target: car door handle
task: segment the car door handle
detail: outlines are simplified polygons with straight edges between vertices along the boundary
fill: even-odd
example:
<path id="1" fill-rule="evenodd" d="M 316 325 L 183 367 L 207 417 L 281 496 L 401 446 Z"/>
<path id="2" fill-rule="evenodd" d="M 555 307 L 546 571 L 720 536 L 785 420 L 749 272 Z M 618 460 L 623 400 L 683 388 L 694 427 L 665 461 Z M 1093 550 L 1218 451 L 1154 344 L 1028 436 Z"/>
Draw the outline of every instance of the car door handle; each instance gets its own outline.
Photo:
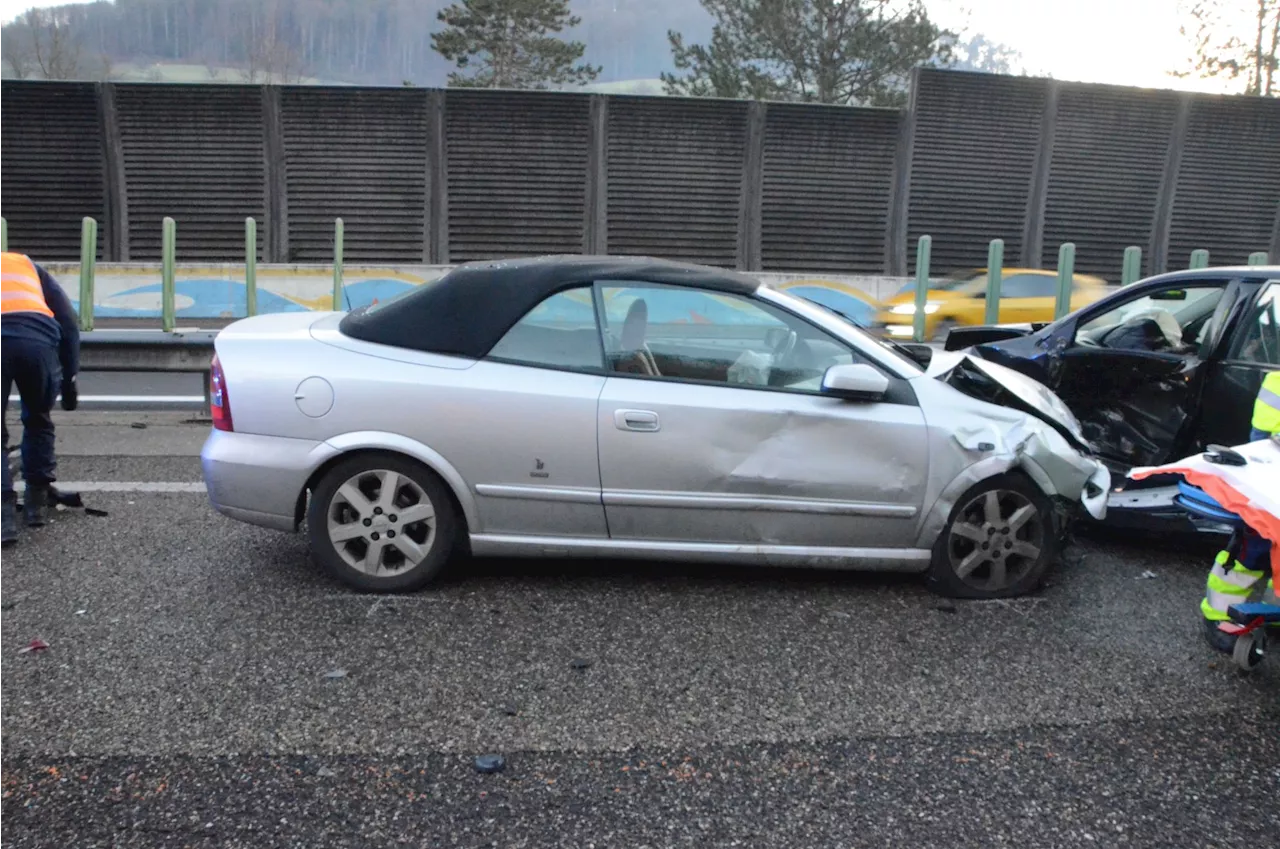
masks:
<path id="1" fill-rule="evenodd" d="M 659 416 L 655 412 L 643 410 L 616 410 L 614 416 L 615 424 L 618 429 L 632 431 L 654 432 L 660 430 Z"/>

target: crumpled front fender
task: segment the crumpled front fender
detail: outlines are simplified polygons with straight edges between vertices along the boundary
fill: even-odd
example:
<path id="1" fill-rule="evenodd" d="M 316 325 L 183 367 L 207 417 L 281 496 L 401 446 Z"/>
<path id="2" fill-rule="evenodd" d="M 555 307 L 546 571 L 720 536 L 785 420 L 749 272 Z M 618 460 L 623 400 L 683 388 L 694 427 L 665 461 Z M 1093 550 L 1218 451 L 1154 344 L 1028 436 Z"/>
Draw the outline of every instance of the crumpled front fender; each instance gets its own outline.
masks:
<path id="1" fill-rule="evenodd" d="M 1076 504 L 1086 513 L 1099 521 L 1105 517 L 1112 476 L 1103 463 L 1078 451 L 1049 423 L 1021 411 L 977 400 L 937 381 L 919 386 L 916 390 L 936 397 L 925 408 L 930 411 L 946 409 L 950 427 L 935 429 L 933 462 L 955 471 L 929 507 L 921 525 L 917 545 L 930 548 L 945 525 L 956 504 L 966 491 L 984 480 L 1016 470 L 1025 473 L 1046 496 Z"/>

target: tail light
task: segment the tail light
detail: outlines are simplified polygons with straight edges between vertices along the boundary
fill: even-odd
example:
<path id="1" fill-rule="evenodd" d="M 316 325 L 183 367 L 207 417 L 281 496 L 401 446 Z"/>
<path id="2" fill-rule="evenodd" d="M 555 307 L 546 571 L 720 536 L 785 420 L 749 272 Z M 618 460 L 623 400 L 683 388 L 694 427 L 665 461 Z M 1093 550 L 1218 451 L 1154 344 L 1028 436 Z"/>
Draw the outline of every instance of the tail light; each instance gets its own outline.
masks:
<path id="1" fill-rule="evenodd" d="M 219 360 L 216 353 L 211 362 L 210 377 L 210 409 L 213 427 L 218 430 L 230 432 L 234 430 L 225 377 Z"/>

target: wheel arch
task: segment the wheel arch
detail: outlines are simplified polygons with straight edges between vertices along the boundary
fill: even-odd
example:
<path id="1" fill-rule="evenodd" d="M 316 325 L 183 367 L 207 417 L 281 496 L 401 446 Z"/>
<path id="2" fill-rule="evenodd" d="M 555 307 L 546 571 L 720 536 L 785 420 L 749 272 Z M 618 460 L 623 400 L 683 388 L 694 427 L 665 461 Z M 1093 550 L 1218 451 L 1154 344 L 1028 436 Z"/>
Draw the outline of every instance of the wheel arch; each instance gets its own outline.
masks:
<path id="1" fill-rule="evenodd" d="M 382 432 L 367 431 L 347 434 L 326 440 L 326 444 L 335 449 L 335 453 L 328 457 L 311 473 L 299 494 L 295 509 L 295 528 L 301 525 L 305 515 L 308 493 L 313 491 L 319 480 L 334 466 L 362 454 L 387 454 L 398 455 L 422 464 L 441 478 L 453 500 L 463 525 L 461 539 L 465 545 L 471 532 L 480 527 L 476 504 L 464 479 L 454 466 L 437 452 L 419 442 L 400 435 Z"/>
<path id="2" fill-rule="evenodd" d="M 1038 490 L 1051 500 L 1058 495 L 1047 474 L 1035 464 L 1024 457 L 1002 456 L 989 456 L 963 469 L 939 494 L 923 518 L 916 542 L 918 548 L 931 548 L 949 519 L 960 498 L 971 488 L 987 480 L 1007 474 L 1018 474 L 1025 478 Z"/>

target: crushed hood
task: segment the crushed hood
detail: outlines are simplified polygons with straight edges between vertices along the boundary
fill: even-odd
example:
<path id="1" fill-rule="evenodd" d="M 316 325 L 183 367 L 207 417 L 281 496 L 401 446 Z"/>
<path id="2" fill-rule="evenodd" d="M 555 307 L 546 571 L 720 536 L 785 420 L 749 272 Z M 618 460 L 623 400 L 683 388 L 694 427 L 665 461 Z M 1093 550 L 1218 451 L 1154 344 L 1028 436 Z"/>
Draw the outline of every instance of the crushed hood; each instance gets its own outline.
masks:
<path id="1" fill-rule="evenodd" d="M 1092 455 L 1095 451 L 1086 438 L 1080 422 L 1061 399 L 1045 385 L 1015 370 L 964 352 L 940 352 L 935 353 L 926 372 L 928 376 L 935 378 L 965 394 L 986 402 L 1017 409 L 1030 414 L 1048 423 L 1077 448 Z"/>

